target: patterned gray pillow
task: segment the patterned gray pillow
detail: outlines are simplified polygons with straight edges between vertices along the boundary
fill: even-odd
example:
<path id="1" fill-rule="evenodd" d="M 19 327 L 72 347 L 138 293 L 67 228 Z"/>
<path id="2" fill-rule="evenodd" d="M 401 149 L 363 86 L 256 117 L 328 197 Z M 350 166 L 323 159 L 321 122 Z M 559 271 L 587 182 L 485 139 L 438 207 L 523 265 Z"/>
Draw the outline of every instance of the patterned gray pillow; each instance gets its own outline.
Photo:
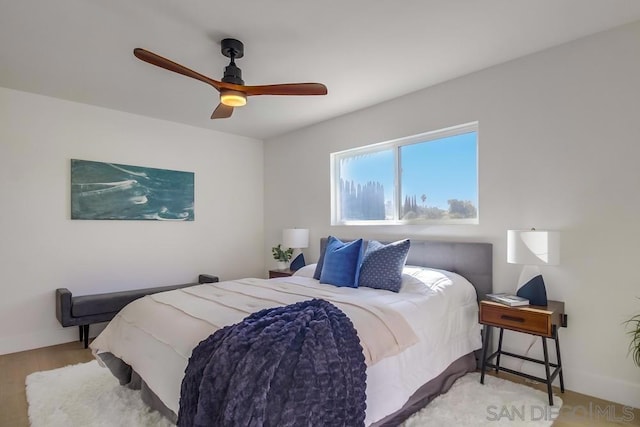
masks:
<path id="1" fill-rule="evenodd" d="M 399 292 L 402 282 L 402 271 L 405 264 L 410 246 L 410 240 L 406 239 L 385 245 L 375 240 L 370 241 L 365 252 L 360 270 L 358 286 L 362 286 Z"/>

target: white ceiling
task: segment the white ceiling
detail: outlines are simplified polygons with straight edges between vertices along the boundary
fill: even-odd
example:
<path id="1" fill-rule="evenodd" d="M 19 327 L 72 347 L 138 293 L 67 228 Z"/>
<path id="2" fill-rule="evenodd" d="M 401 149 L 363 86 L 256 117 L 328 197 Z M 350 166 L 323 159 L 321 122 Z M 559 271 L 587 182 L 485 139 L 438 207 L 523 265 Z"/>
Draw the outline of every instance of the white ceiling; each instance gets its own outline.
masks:
<path id="1" fill-rule="evenodd" d="M 388 100 L 474 71 L 600 31 L 640 19 L 640 0 L 265 0 L 257 1 L 203 0 L 0 0 L 0 86 L 41 94 L 230 133 L 264 139 Z M 228 37 L 238 38 L 245 43 L 245 57 L 237 61 L 247 85 L 318 81 L 328 86 L 328 96 L 300 97 L 251 97 L 247 106 L 236 110 L 232 118 L 221 120 L 208 119 L 218 102 L 217 93 L 207 84 L 146 64 L 132 56 L 134 47 L 143 47 L 219 81 L 229 60 L 220 54 L 220 39 Z"/>

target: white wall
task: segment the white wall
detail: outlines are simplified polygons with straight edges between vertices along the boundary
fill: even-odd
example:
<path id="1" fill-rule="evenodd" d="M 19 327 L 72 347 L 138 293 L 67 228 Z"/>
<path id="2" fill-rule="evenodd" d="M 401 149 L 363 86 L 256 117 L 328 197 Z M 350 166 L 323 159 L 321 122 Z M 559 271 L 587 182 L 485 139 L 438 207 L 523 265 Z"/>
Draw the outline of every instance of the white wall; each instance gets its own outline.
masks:
<path id="1" fill-rule="evenodd" d="M 192 282 L 202 273 L 217 274 L 223 279 L 251 276 L 264 277 L 263 238 L 263 145 L 260 141 L 16 91 L 0 88 L 0 331 L 0 354 L 76 340 L 78 328 L 61 328 L 55 317 L 54 289 L 67 286 L 74 294 L 81 294 Z M 128 221 L 94 221 L 70 220 L 70 158 L 109 162 L 195 172 L 195 222 Z"/>
<path id="2" fill-rule="evenodd" d="M 560 331 L 566 388 L 640 408 L 640 371 L 627 356 L 628 341 L 622 321 L 640 311 L 640 280 L 638 273 L 640 230 L 640 142 L 639 98 L 640 88 L 639 22 L 478 72 L 398 99 L 267 141 L 265 147 L 265 252 L 279 241 L 283 227 L 310 227 L 312 242 L 327 234 L 348 237 L 366 236 L 389 239 L 402 236 L 448 240 L 486 241 L 494 244 L 495 291 L 513 291 L 520 267 L 506 264 L 506 229 L 532 227 L 561 230 L 561 266 L 544 268 L 549 298 L 565 301 L 569 325 Z M 329 153 L 476 120 L 479 124 L 480 225 L 460 226 L 330 227 L 330 196 Z M 523 352 L 530 341 L 521 335 L 507 333 L 504 347 Z M 307 250 L 307 259 L 317 260 L 318 245 Z M 538 357 L 541 352 L 539 340 L 530 353 Z M 542 372 L 537 366 L 524 368 L 541 376 Z"/>

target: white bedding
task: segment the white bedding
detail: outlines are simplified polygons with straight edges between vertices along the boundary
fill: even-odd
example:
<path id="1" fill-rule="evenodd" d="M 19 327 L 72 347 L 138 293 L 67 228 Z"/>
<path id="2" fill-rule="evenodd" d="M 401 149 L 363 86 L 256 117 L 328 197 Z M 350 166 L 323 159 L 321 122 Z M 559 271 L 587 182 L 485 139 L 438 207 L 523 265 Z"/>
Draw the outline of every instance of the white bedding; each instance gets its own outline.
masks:
<path id="1" fill-rule="evenodd" d="M 366 426 L 399 409 L 420 386 L 439 375 L 451 362 L 468 353 L 481 347 L 480 330 L 475 290 L 467 280 L 453 273 L 415 267 L 405 267 L 403 286 L 399 293 L 367 288 L 338 288 L 301 275 L 270 280 L 252 279 L 203 285 L 158 294 L 139 299 L 123 309 L 91 344 L 94 353 L 111 352 L 134 368 L 169 409 L 178 413 L 180 385 L 191 351 L 202 340 L 223 326 L 239 322 L 251 312 L 316 297 L 327 299 L 350 316 L 362 342 L 367 364 L 367 399 Z"/>

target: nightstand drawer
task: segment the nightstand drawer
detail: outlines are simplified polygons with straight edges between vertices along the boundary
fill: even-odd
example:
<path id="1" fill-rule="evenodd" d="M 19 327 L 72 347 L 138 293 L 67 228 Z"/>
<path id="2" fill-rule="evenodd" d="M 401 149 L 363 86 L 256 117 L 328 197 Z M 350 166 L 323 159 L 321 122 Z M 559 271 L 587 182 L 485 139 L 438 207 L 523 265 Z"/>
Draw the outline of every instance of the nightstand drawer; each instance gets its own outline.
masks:
<path id="1" fill-rule="evenodd" d="M 526 307 L 510 307 L 499 304 L 483 301 L 480 305 L 480 323 L 498 327 L 550 337 L 552 336 L 552 325 L 550 313 L 548 311 Z"/>
<path id="2" fill-rule="evenodd" d="M 289 277 L 293 275 L 294 273 L 295 272 L 289 269 L 284 269 L 286 270 L 269 270 L 269 279 L 283 277 Z"/>

